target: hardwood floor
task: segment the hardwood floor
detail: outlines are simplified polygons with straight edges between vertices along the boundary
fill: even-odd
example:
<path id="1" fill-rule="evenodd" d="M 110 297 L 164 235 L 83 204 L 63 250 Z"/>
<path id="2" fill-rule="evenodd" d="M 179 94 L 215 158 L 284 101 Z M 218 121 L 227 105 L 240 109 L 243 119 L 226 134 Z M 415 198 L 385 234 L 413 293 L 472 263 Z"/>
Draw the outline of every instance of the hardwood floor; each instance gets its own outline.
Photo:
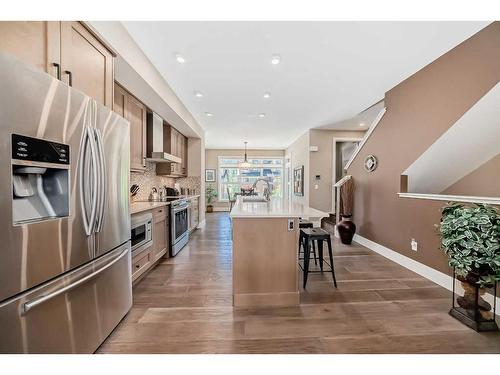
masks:
<path id="1" fill-rule="evenodd" d="M 174 258 L 163 261 L 138 284 L 133 291 L 134 303 L 131 311 L 100 348 L 98 353 L 500 353 L 500 333 L 477 333 L 448 315 L 451 295 L 448 291 L 359 245 L 344 246 L 335 240 L 334 253 L 338 290 L 333 289 L 331 274 L 310 274 L 306 291 L 301 291 L 301 305 L 297 307 L 233 309 L 231 290 L 231 224 L 227 213 L 207 214 L 207 226 L 194 232 L 188 245 Z"/>

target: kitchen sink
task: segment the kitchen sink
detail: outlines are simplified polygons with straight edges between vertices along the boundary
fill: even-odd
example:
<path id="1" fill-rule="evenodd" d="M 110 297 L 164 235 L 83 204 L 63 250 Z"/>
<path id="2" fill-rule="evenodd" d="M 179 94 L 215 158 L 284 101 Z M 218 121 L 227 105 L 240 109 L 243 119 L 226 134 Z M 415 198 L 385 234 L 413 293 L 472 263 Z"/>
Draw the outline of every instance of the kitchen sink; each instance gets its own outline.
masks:
<path id="1" fill-rule="evenodd" d="M 268 202 L 264 197 L 256 196 L 245 196 L 242 198 L 243 202 L 260 202 L 265 203 L 263 202 Z"/>

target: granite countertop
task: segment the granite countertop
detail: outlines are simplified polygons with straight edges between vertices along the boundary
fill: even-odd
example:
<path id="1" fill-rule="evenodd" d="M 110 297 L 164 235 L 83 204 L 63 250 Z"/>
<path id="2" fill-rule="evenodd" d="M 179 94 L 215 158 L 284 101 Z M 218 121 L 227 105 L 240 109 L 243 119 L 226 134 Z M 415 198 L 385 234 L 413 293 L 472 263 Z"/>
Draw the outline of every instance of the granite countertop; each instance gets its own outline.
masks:
<path id="1" fill-rule="evenodd" d="M 303 204 L 279 198 L 273 198 L 268 202 L 245 202 L 242 200 L 246 197 L 239 196 L 230 214 L 231 218 L 268 218 L 291 217 L 318 218 L 327 217 L 328 213 L 315 209 Z"/>
<path id="2" fill-rule="evenodd" d="M 137 201 L 130 204 L 130 211 L 131 215 L 141 212 L 150 210 L 155 208 L 160 207 L 166 206 L 170 204 L 170 202 L 162 202 L 142 201 Z"/>
<path id="3" fill-rule="evenodd" d="M 135 201 L 131 203 L 130 207 L 130 211 L 131 215 L 141 212 L 147 211 L 155 208 L 169 205 L 171 202 L 149 201 Z M 179 199 L 191 199 L 200 197 L 200 195 L 192 195 L 188 196 L 179 196 Z"/>

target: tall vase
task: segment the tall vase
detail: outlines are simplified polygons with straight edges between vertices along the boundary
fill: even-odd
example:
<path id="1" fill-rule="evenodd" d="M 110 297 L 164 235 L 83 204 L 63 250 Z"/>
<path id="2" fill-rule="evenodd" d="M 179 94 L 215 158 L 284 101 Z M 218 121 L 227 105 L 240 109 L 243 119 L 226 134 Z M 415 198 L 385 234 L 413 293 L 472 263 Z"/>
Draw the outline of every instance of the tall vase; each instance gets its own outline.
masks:
<path id="1" fill-rule="evenodd" d="M 337 225 L 337 229 L 340 237 L 343 244 L 350 245 L 352 242 L 352 240 L 356 230 L 356 226 L 351 220 L 351 215 L 342 215 L 342 219 Z"/>

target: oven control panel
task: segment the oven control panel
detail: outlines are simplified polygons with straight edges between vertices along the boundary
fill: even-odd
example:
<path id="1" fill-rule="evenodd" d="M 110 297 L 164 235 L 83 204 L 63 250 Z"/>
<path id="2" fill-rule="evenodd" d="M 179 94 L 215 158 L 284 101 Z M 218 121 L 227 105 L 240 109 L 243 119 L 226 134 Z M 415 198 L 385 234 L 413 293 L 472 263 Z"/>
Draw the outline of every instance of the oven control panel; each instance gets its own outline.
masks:
<path id="1" fill-rule="evenodd" d="M 12 134 L 12 159 L 61 164 L 69 164 L 70 159 L 70 154 L 69 145 L 59 143 L 45 140 L 16 134 Z"/>

